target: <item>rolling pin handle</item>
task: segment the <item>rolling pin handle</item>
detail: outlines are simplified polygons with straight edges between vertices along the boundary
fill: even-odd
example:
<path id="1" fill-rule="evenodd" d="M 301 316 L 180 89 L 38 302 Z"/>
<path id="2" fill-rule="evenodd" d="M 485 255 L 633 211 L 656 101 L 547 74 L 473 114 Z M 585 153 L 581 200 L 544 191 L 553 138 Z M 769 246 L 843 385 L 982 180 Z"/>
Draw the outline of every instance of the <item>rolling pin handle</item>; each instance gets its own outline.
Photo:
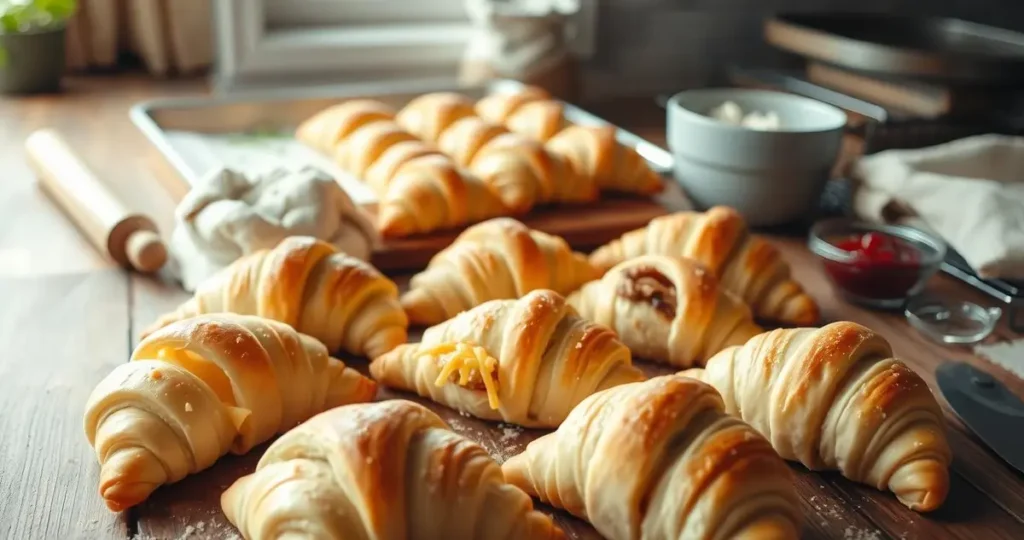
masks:
<path id="1" fill-rule="evenodd" d="M 130 265 L 135 269 L 144 273 L 152 273 L 157 271 L 167 262 L 167 250 L 159 235 L 152 230 L 140 229 L 130 234 L 126 243 L 126 256 Z"/>
<path id="2" fill-rule="evenodd" d="M 155 272 L 167 261 L 167 251 L 152 220 L 146 216 L 131 212 L 88 167 L 75 153 L 56 130 L 42 129 L 30 134 L 25 143 L 29 163 L 37 173 L 41 187 L 97 249 L 105 253 L 118 263 L 142 272 Z"/>

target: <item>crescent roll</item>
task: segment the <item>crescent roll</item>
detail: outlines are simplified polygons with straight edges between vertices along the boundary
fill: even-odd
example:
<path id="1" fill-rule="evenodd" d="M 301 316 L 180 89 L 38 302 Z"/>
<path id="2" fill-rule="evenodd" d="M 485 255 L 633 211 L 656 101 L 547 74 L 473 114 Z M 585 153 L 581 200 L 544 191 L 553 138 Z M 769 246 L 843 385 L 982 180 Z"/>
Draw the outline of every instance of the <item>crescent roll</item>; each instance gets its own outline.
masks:
<path id="1" fill-rule="evenodd" d="M 387 192 L 378 205 L 378 229 L 385 238 L 404 237 L 457 227 L 512 213 L 491 188 L 478 178 L 462 171 L 446 156 L 432 155 L 418 158 L 404 165 L 392 180 Z"/>
<path id="2" fill-rule="evenodd" d="M 741 347 L 731 347 L 715 355 L 704 370 L 695 369 L 682 373 L 711 383 L 724 397 L 726 411 L 742 418 L 767 437 L 783 459 L 798 461 L 811 470 L 836 470 L 849 479 L 894 492 L 901 503 L 917 511 L 931 511 L 940 506 L 948 493 L 951 453 L 945 435 L 941 409 L 925 383 L 915 372 L 895 358 L 887 341 L 869 329 L 852 322 L 836 322 L 821 328 L 778 329 L 759 335 Z"/>
<path id="3" fill-rule="evenodd" d="M 399 143 L 422 142 L 393 121 L 379 121 L 360 127 L 336 147 L 334 154 L 335 161 L 341 169 L 365 181 L 368 170 L 381 158 L 383 154 Z"/>
<path id="4" fill-rule="evenodd" d="M 574 125 L 563 130 L 549 140 L 546 145 L 547 149 L 553 153 L 564 156 L 570 163 L 578 175 L 586 176 L 593 179 L 602 191 L 613 191 L 643 195 L 653 195 L 659 193 L 663 188 L 662 178 L 651 169 L 646 160 L 632 148 L 619 143 L 616 137 L 616 129 L 612 126 L 584 126 Z"/>
<path id="5" fill-rule="evenodd" d="M 296 236 L 287 238 L 272 249 L 257 251 L 243 257 L 199 285 L 194 296 L 172 312 L 161 317 L 147 330 L 147 334 L 170 323 L 200 314 L 226 312 L 261 316 L 283 322 L 321 341 L 332 351 L 344 350 L 353 354 L 375 357 L 406 341 L 408 320 L 399 303 L 397 286 L 368 263 L 340 252 L 332 245 L 311 237 Z"/>
<path id="6" fill-rule="evenodd" d="M 552 203 L 583 203 L 595 201 L 600 194 L 592 177 L 578 175 L 566 159 L 559 155 L 547 151 L 542 144 L 513 133 L 506 133 L 495 138 L 475 155 L 469 167 L 470 171 L 492 187 L 509 207 L 521 211 L 525 211 L 537 204 Z"/>
<path id="7" fill-rule="evenodd" d="M 463 95 L 452 92 L 435 92 L 416 97 L 400 110 L 394 119 L 397 123 L 410 133 L 428 142 L 436 143 L 443 132 L 459 119 L 475 115 L 474 106 L 474 101 Z"/>
<path id="8" fill-rule="evenodd" d="M 510 116 L 518 109 L 528 103 L 536 101 L 547 100 L 551 97 L 547 91 L 539 87 L 530 85 L 513 92 L 497 92 L 489 94 L 478 101 L 475 106 L 476 115 L 494 124 L 505 125 Z"/>
<path id="9" fill-rule="evenodd" d="M 451 431 L 437 415 L 418 404 L 400 399 L 387 402 L 340 407 L 318 415 L 283 435 L 268 448 L 254 473 L 237 480 L 221 497 L 223 512 L 247 540 L 273 540 L 281 538 L 453 540 L 562 540 L 566 536 L 547 516 L 535 510 L 529 496 L 504 481 L 500 468 L 482 447 Z"/>
<path id="10" fill-rule="evenodd" d="M 371 400 L 376 392 L 376 384 L 327 354 L 327 349 L 312 337 L 298 333 L 282 323 L 249 315 L 207 315 L 179 321 L 150 335 L 138 345 L 129 363 L 120 365 L 96 386 L 86 405 L 84 429 L 101 465 L 99 492 L 111 510 L 120 511 L 140 503 L 162 484 L 172 483 L 206 468 L 227 453 L 243 454 L 278 433 L 283 432 L 320 411 L 346 404 Z"/>
<path id="11" fill-rule="evenodd" d="M 576 404 L 595 391 L 643 379 L 642 373 L 632 365 L 629 351 L 609 329 L 581 318 L 562 296 L 550 290 L 532 291 L 519 300 L 496 300 L 485 303 L 425 331 L 421 343 L 404 345 L 374 360 L 370 366 L 371 376 L 386 386 L 414 392 L 433 401 L 486 420 L 500 420 L 528 427 L 557 427 Z"/>
<path id="12" fill-rule="evenodd" d="M 710 386 L 685 377 L 665 376 L 618 386 L 593 394 L 578 405 L 557 430 L 530 443 L 524 452 L 506 461 L 502 468 L 506 480 L 548 504 L 563 509 L 591 523 L 608 540 L 798 539 L 801 506 L 787 465 L 752 427 L 724 413 L 722 399 Z"/>
<path id="13" fill-rule="evenodd" d="M 393 180 L 398 174 L 406 169 L 406 165 L 413 162 L 420 163 L 424 161 L 417 158 L 429 156 L 438 156 L 442 153 L 434 147 L 418 139 L 414 140 L 407 140 L 403 139 L 385 149 L 367 169 L 363 178 L 366 183 L 377 195 L 379 199 L 384 198 Z"/>
<path id="14" fill-rule="evenodd" d="M 558 100 L 538 100 L 526 103 L 519 107 L 506 119 L 505 124 L 508 129 L 514 132 L 540 142 L 546 142 L 565 129 L 572 125 L 564 116 L 564 105 Z"/>
<path id="15" fill-rule="evenodd" d="M 719 205 L 704 212 L 680 212 L 653 219 L 646 227 L 632 231 L 594 251 L 590 257 L 592 264 L 603 271 L 625 260 L 645 254 L 656 254 L 687 257 L 698 261 L 716 275 L 723 286 L 740 298 L 751 307 L 756 318 L 793 325 L 812 325 L 819 319 L 817 304 L 790 275 L 790 268 L 777 249 L 762 237 L 750 233 L 744 220 L 736 210 Z"/>
<path id="16" fill-rule="evenodd" d="M 719 287 L 717 279 L 696 262 L 684 258 L 650 255 L 627 260 L 613 268 L 599 280 L 588 283 L 568 298 L 582 316 L 613 329 L 637 357 L 681 367 L 689 367 L 696 363 L 702 364 L 715 353 L 730 346 L 743 344 L 752 337 L 764 331 L 754 323 L 749 307 Z"/>
<path id="17" fill-rule="evenodd" d="M 504 127 L 491 123 L 477 116 L 466 116 L 451 124 L 439 137 L 438 146 L 442 152 L 450 157 L 461 167 L 468 167 L 473 161 L 476 155 L 492 141 L 500 136 L 510 132 Z"/>
<path id="18" fill-rule="evenodd" d="M 300 124 L 295 134 L 297 140 L 325 154 L 331 154 L 337 145 L 362 126 L 375 122 L 393 119 L 396 113 L 394 109 L 378 101 L 366 99 L 353 99 L 324 109 Z"/>
<path id="19" fill-rule="evenodd" d="M 563 239 L 530 228 L 511 218 L 495 218 L 466 229 L 451 245 L 435 255 L 425 270 L 412 277 L 408 292 L 401 297 L 401 303 L 413 324 L 426 325 L 439 323 L 488 300 L 520 298 L 530 291 L 540 289 L 551 289 L 563 295 L 598 277 L 598 273 L 588 262 L 585 255 L 573 251 Z"/>

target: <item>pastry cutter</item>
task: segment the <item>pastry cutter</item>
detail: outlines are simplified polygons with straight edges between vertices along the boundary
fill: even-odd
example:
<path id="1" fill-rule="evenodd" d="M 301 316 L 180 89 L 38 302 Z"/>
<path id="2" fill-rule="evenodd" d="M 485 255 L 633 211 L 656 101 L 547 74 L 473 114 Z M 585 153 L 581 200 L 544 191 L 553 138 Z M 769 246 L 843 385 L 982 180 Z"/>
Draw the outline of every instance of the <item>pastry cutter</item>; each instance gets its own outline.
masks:
<path id="1" fill-rule="evenodd" d="M 936 369 L 937 382 L 943 396 L 960 419 L 987 445 L 999 456 L 1019 472 L 1024 473 L 1024 403 L 1003 385 L 989 374 L 963 362 L 946 362 Z"/>

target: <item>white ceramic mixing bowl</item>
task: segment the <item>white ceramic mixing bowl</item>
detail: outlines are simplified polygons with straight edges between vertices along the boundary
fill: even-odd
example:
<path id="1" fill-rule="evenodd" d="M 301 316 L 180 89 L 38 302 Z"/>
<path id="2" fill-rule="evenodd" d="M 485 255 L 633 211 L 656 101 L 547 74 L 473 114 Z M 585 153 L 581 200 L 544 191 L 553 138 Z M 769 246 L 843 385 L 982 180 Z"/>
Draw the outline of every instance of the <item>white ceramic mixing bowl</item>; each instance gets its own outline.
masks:
<path id="1" fill-rule="evenodd" d="M 667 141 L 674 158 L 674 175 L 700 209 L 723 204 L 736 208 L 752 226 L 776 225 L 800 220 L 813 212 L 837 158 L 847 117 L 843 111 L 825 103 L 795 95 L 772 91 L 741 89 L 699 89 L 678 93 L 669 100 L 667 107 Z M 778 114 L 780 122 L 779 130 L 763 131 L 729 124 L 708 116 L 714 109 L 726 102 L 734 102 L 746 113 L 755 111 Z"/>

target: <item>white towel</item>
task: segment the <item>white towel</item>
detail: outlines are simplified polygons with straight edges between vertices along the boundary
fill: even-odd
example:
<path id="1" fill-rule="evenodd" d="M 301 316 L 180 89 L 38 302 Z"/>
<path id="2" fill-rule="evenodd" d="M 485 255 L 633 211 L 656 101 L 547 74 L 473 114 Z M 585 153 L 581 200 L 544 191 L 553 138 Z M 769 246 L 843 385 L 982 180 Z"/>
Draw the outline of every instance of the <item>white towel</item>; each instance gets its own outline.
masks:
<path id="1" fill-rule="evenodd" d="M 171 241 L 171 248 L 184 288 L 191 292 L 204 280 L 241 257 L 258 250 L 272 248 L 287 236 L 300 235 L 312 236 L 330 242 L 349 255 L 368 261 L 378 239 L 372 220 L 365 211 L 355 205 L 333 178 L 312 167 L 306 167 L 297 171 L 278 169 L 268 174 L 252 177 L 230 169 L 221 170 L 196 184 L 180 203 L 175 213 L 175 228 Z"/>
<path id="2" fill-rule="evenodd" d="M 993 135 L 981 135 L 925 149 L 886 151 L 861 158 L 853 169 L 853 177 L 859 183 L 854 198 L 854 209 L 861 218 L 882 222 L 917 220 L 936 233 L 961 254 L 979 275 L 989 278 L 1024 279 L 1024 138 Z"/>

